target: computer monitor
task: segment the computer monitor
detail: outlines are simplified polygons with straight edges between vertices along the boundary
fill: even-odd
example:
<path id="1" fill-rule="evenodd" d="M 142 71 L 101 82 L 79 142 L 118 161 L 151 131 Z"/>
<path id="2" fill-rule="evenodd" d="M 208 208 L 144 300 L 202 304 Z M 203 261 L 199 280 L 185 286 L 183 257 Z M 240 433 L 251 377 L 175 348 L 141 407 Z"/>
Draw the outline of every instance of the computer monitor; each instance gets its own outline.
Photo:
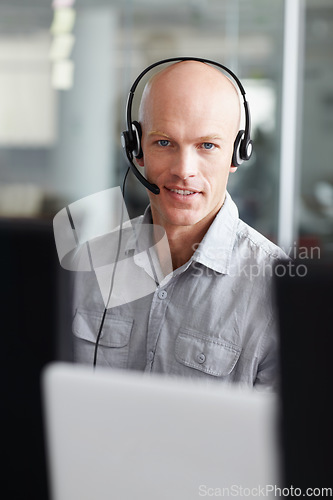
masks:
<path id="1" fill-rule="evenodd" d="M 44 372 L 43 383 L 51 485 L 54 500 L 192 500 L 204 497 L 249 497 L 264 496 L 273 500 L 279 483 L 278 450 L 276 439 L 276 395 L 253 390 L 247 387 L 159 375 L 152 376 L 138 372 L 100 367 L 94 371 L 90 366 L 66 363 L 51 363 Z"/>
<path id="2" fill-rule="evenodd" d="M 281 404 L 282 473 L 285 486 L 293 485 L 305 494 L 307 488 L 319 488 L 332 487 L 333 412 L 332 405 L 333 381 L 332 359 L 333 345 L 333 261 L 325 258 L 320 260 L 301 259 L 291 263 L 281 263 L 276 267 L 275 278 L 276 293 L 280 328 Z"/>
<path id="3" fill-rule="evenodd" d="M 2 448 L 5 488 L 4 498 L 23 499 L 30 495 L 35 499 L 48 499 L 48 487 L 40 390 L 40 374 L 45 365 L 54 360 L 72 361 L 72 353 L 70 327 L 71 305 L 71 273 L 63 270 L 59 264 L 53 234 L 52 221 L 24 219 L 0 219 L 0 255 L 1 271 L 0 294 L 1 348 L 2 385 L 1 400 L 3 407 L 1 414 L 2 431 L 5 439 Z"/>

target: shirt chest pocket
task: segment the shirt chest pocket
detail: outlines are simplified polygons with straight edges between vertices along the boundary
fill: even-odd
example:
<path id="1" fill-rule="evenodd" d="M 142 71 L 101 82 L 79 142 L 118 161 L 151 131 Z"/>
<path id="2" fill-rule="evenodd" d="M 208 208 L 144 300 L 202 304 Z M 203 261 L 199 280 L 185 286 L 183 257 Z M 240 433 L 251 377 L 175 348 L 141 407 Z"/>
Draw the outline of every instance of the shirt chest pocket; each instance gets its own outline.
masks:
<path id="1" fill-rule="evenodd" d="M 97 360 L 97 365 L 110 366 L 116 368 L 126 368 L 128 359 L 129 343 L 133 323 L 132 319 L 117 318 L 107 313 L 105 318 L 102 331 L 98 345 Z M 74 353 L 76 361 L 86 363 L 92 364 L 94 355 L 96 340 L 100 327 L 102 319 L 102 314 L 96 312 L 81 310 L 77 310 L 73 323 L 74 345 Z"/>
<path id="2" fill-rule="evenodd" d="M 226 377 L 232 372 L 239 358 L 241 351 L 240 347 L 222 339 L 209 337 L 203 334 L 189 330 L 181 330 L 176 341 L 175 354 L 178 361 L 184 365 L 215 377 Z"/>

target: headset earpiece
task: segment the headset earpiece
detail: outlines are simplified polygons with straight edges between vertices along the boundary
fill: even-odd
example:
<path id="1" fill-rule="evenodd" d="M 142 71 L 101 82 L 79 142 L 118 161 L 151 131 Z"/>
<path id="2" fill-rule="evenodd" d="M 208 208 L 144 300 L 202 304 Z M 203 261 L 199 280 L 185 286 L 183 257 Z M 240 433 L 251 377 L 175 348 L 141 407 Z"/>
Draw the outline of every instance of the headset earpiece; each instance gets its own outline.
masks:
<path id="1" fill-rule="evenodd" d="M 133 149 L 132 149 L 134 157 L 139 159 L 143 157 L 143 154 L 141 146 L 142 130 L 140 123 L 137 121 L 133 121 L 132 124 L 132 130 L 134 134 Z"/>
<path id="2" fill-rule="evenodd" d="M 250 159 L 252 155 L 253 149 L 253 143 L 251 139 L 249 140 L 246 139 L 245 134 L 244 137 L 241 141 L 240 144 L 240 156 L 243 161 L 246 161 Z"/>
<path id="3" fill-rule="evenodd" d="M 242 140 L 244 136 L 244 130 L 240 130 L 238 133 L 234 142 L 233 154 L 232 159 L 232 165 L 235 167 L 239 167 L 243 162 L 243 160 L 241 156 L 241 150 L 240 152 Z"/>
<path id="4" fill-rule="evenodd" d="M 246 142 L 245 132 L 244 130 L 240 130 L 237 135 L 234 144 L 233 155 L 232 160 L 232 164 L 234 167 L 238 167 L 245 161 L 249 160 L 252 154 L 253 148 L 253 144 L 251 139 Z"/>
<path id="5" fill-rule="evenodd" d="M 131 125 L 131 133 L 127 130 L 122 133 L 121 139 L 122 145 L 125 151 L 129 153 L 136 158 L 142 158 L 143 155 L 141 147 L 141 142 L 142 130 L 140 125 L 138 121 L 133 121 Z"/>

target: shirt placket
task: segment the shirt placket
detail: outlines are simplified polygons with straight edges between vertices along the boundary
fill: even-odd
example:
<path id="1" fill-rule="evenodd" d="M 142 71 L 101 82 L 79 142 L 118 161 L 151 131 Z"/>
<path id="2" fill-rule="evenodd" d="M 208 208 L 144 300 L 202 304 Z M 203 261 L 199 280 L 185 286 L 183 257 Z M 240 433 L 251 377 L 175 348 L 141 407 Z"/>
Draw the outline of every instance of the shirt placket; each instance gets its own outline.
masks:
<path id="1" fill-rule="evenodd" d="M 145 371 L 149 372 L 153 371 L 154 362 L 158 340 L 162 330 L 165 319 L 165 317 L 171 298 L 173 288 L 177 280 L 177 277 L 173 277 L 166 286 L 158 286 L 155 291 L 152 302 L 149 316 L 147 340 L 147 358 Z"/>

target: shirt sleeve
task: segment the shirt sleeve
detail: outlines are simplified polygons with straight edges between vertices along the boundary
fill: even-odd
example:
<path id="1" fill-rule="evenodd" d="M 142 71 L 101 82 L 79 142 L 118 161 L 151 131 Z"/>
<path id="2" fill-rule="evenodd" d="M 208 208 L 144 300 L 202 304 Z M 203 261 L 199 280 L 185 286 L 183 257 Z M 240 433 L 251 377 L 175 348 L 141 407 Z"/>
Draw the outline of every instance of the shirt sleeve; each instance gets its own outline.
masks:
<path id="1" fill-rule="evenodd" d="M 257 375 L 254 383 L 254 387 L 259 390 L 271 390 L 276 391 L 278 387 L 279 373 L 279 362 L 278 333 L 277 316 L 274 310 L 268 324 L 263 339 L 261 349 L 261 355 L 259 361 Z"/>

